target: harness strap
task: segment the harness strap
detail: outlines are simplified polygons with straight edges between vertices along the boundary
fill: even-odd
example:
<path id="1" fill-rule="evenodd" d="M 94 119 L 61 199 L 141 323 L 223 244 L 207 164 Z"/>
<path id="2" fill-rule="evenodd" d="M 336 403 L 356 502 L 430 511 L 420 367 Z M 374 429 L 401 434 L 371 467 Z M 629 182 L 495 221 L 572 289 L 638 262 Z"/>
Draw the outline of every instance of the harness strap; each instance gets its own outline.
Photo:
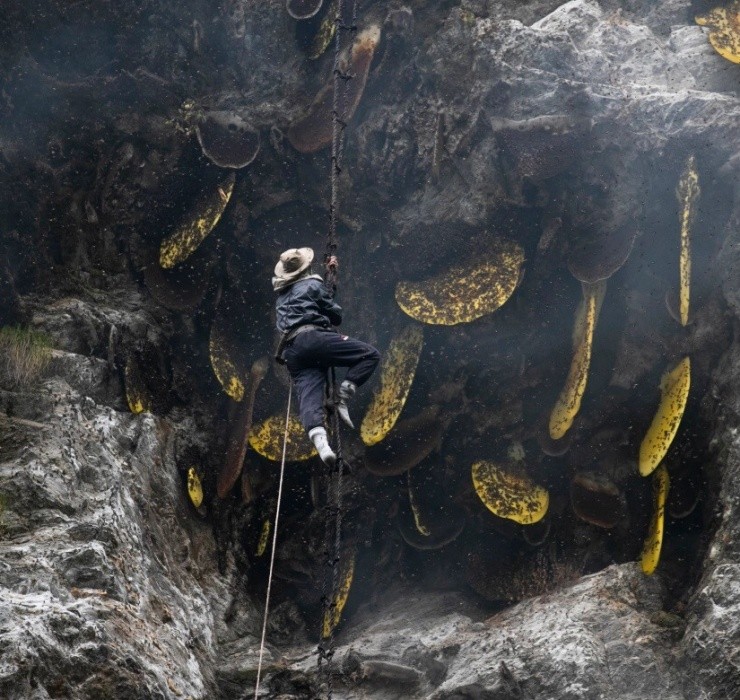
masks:
<path id="1" fill-rule="evenodd" d="M 328 331 L 332 329 L 316 324 L 306 324 L 293 328 L 282 334 L 275 352 L 275 361 L 281 364 L 285 364 L 285 360 L 283 354 L 289 343 L 298 335 L 304 332 L 312 330 Z"/>

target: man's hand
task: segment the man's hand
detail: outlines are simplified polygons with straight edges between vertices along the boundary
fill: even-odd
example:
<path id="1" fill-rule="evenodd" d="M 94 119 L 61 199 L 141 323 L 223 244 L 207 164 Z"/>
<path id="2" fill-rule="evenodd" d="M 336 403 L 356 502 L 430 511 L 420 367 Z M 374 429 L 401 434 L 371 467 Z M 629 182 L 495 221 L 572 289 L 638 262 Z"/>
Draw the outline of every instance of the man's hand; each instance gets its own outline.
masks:
<path id="1" fill-rule="evenodd" d="M 330 256 L 326 262 L 326 266 L 327 270 L 336 272 L 338 269 L 338 258 L 335 256 Z"/>

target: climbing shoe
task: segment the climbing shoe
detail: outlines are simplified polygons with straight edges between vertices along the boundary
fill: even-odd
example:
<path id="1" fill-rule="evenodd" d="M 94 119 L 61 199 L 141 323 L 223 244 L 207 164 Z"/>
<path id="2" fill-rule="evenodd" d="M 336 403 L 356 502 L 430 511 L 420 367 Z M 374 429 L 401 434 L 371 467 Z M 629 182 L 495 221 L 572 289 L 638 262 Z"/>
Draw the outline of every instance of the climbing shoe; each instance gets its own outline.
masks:
<path id="1" fill-rule="evenodd" d="M 355 427 L 350 417 L 347 402 L 354 397 L 356 390 L 356 386 L 353 382 L 345 380 L 341 384 L 338 391 L 338 395 L 337 412 L 342 421 L 351 428 Z"/>
<path id="2" fill-rule="evenodd" d="M 321 427 L 317 427 L 310 430 L 308 434 L 309 437 L 318 452 L 321 459 L 327 466 L 332 467 L 336 464 L 336 455 L 329 444 L 325 428 Z"/>

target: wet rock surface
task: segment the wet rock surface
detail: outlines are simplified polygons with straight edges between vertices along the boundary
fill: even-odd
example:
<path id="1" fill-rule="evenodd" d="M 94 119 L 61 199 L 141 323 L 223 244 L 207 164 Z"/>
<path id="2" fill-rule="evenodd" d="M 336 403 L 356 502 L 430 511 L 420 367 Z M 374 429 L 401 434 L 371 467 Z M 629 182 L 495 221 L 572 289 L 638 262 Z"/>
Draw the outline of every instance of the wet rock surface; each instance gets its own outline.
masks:
<path id="1" fill-rule="evenodd" d="M 2 645 L 1 695 L 8 698 L 75 697 L 213 697 L 218 592 L 225 593 L 227 584 L 213 570 L 214 543 L 209 528 L 189 514 L 172 452 L 178 430 L 185 427 L 148 414 L 135 417 L 123 409 L 117 377 L 111 384 L 107 364 L 87 355 L 58 350 L 48 370 L 49 377 L 27 392 L 2 392 L 3 416 L 0 438 L 3 446 L 0 476 L 3 498 L 1 555 L 3 600 L 0 622 Z M 150 325 L 136 308 L 137 292 L 129 290 L 129 308 L 103 308 L 74 299 L 48 309 L 35 320 L 51 334 L 65 326 L 65 308 L 74 308 L 85 322 L 115 318 L 120 327 Z"/>
<path id="2" fill-rule="evenodd" d="M 343 670 L 336 696 L 350 698 L 366 693 L 371 697 L 384 698 L 422 697 L 449 700 L 453 698 L 643 698 L 658 692 L 660 698 L 683 698 L 683 674 L 676 666 L 670 647 L 682 632 L 682 620 L 661 614 L 666 597 L 657 578 L 646 578 L 630 563 L 591 575 L 563 591 L 522 603 L 488 618 L 459 596 L 429 593 L 416 599 L 412 605 L 399 601 L 372 612 L 365 624 L 352 625 L 347 631 L 347 643 L 339 647 L 337 664 Z"/>
<path id="3" fill-rule="evenodd" d="M 359 25 L 379 34 L 361 98 L 349 124 L 340 190 L 341 303 L 348 309 L 347 328 L 383 349 L 408 322 L 393 298 L 399 282 L 414 284 L 477 262 L 497 237 L 520 245 L 526 258 L 512 298 L 493 314 L 450 329 L 426 326 L 418 366 L 395 436 L 413 435 L 397 448 L 410 463 L 371 474 L 373 453 L 352 435 L 344 441 L 353 470 L 346 480 L 344 553 L 358 563 L 332 670 L 335 698 L 718 700 L 740 694 L 733 652 L 740 640 L 739 377 L 740 72 L 714 51 L 692 16 L 708 4 L 691 0 L 368 1 L 358 5 Z M 11 698 L 240 698 L 252 696 L 267 564 L 257 542 L 274 510 L 275 465 L 248 451 L 243 482 L 225 499 L 216 498 L 216 483 L 239 412 L 212 371 L 213 356 L 226 357 L 223 374 L 245 381 L 251 365 L 272 352 L 270 273 L 278 251 L 299 244 L 323 248 L 329 151 L 297 153 L 286 134 L 301 121 L 331 75 L 331 52 L 310 60 L 306 51 L 330 6 L 299 26 L 278 3 L 183 3 L 11 3 L 0 23 L 0 151 L 0 323 L 23 323 L 47 335 L 54 351 L 42 378 L 23 388 L 0 382 L 0 696 Z M 315 461 L 289 465 L 262 697 L 306 698 L 323 693 L 315 668 L 322 571 L 322 471 Z M 654 411 L 662 372 L 690 354 L 693 384 L 683 423 L 666 463 L 672 478 L 698 492 L 698 506 L 669 508 L 661 566 L 653 577 L 642 576 L 637 561 L 651 516 L 650 482 L 637 476 L 637 449 Z M 573 318 L 583 293 L 567 267 L 586 242 L 595 272 L 612 272 L 596 327 L 588 388 L 564 449 L 541 431 L 571 363 Z M 550 512 L 536 537 L 488 512 L 472 490 L 469 466 L 476 460 L 509 461 L 550 491 Z M 693 154 L 702 191 L 692 227 L 693 278 L 690 323 L 683 329 L 670 317 L 678 283 L 678 179 Z M 233 171 L 235 187 L 221 220 L 180 270 L 157 267 L 161 244 Z M 573 511 L 571 486 L 581 474 L 608 486 L 617 508 L 583 518 Z M 272 369 L 255 393 L 255 423 L 284 410 L 285 376 Z M 455 540 L 435 550 L 415 546 L 425 515 L 455 522 Z M 609 246 L 627 232 L 634 240 L 628 257 L 613 269 Z M 193 507 L 186 488 L 191 468 L 202 478 L 205 505 Z M 371 394 L 363 389 L 354 408 L 359 418 Z M 134 390 L 146 413 L 132 414 Z M 214 317 L 228 331 L 214 337 Z"/>

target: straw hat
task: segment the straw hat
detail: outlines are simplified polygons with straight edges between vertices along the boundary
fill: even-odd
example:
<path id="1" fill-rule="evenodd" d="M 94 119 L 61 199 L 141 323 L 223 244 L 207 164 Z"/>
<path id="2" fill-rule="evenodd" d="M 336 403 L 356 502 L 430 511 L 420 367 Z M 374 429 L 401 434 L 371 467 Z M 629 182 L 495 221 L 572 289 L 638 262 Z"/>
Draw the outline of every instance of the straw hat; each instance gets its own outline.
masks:
<path id="1" fill-rule="evenodd" d="M 275 267 L 274 274 L 277 279 L 287 281 L 293 280 L 300 276 L 312 263 L 314 256 L 314 250 L 308 247 L 302 248 L 295 248 L 284 251 L 280 256 L 279 261 Z"/>

